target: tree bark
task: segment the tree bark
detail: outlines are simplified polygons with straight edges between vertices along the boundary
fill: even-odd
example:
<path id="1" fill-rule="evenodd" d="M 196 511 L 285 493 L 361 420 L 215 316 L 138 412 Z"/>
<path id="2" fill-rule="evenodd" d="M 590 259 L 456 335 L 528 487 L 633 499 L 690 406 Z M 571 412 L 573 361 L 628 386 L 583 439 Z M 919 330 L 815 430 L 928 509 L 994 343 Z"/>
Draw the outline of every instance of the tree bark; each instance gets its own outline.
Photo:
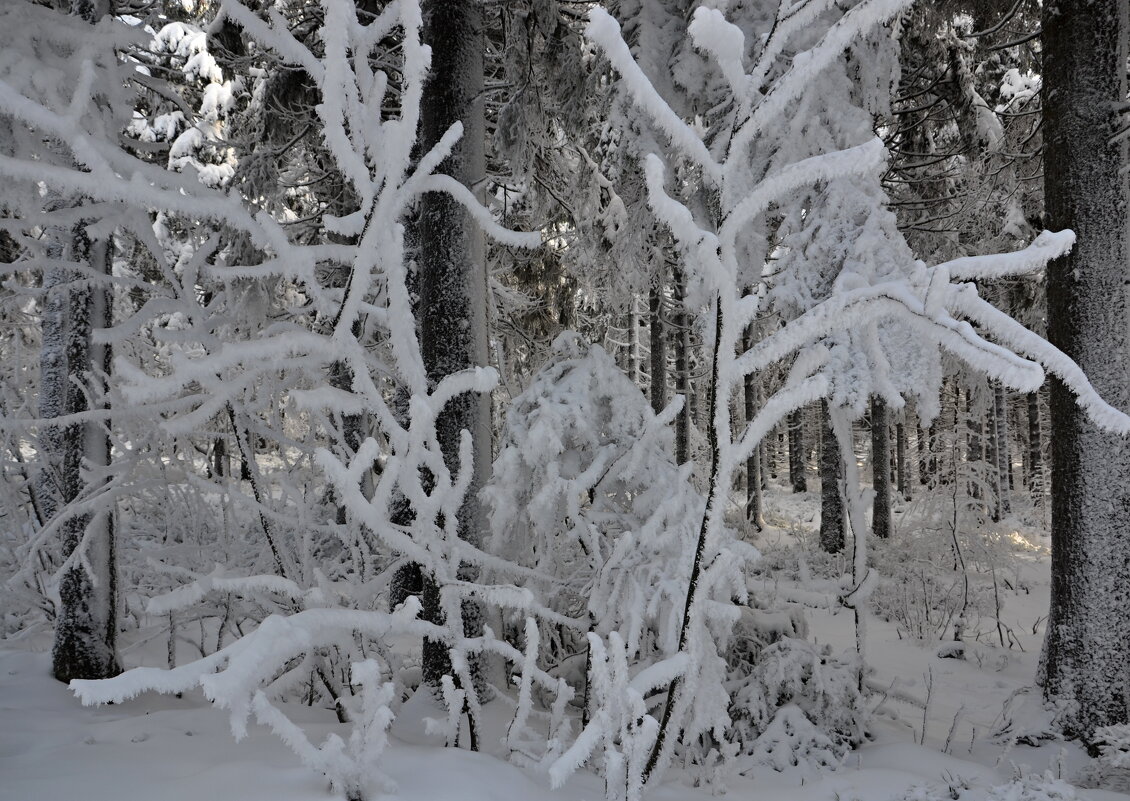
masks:
<path id="1" fill-rule="evenodd" d="M 1078 240 L 1071 252 L 1048 266 L 1048 339 L 1081 366 L 1106 402 L 1130 412 L 1128 277 L 1126 139 L 1113 140 L 1122 124 L 1114 109 L 1125 102 L 1128 11 L 1127 0 L 1045 0 L 1043 8 L 1044 156 L 1046 207 L 1050 229 L 1074 229 Z M 1098 726 L 1127 723 L 1130 620 L 1130 441 L 1100 431 L 1077 406 L 1074 396 L 1058 379 L 1050 379 L 1052 563 L 1051 603 L 1040 670 L 1046 700 L 1065 701 L 1063 723 L 1066 734 L 1088 740 Z"/>
<path id="2" fill-rule="evenodd" d="M 667 366 L 666 327 L 663 320 L 663 275 L 656 278 L 657 283 L 649 292 L 650 382 L 650 399 L 652 408 L 655 414 L 660 414 L 667 404 Z"/>
<path id="3" fill-rule="evenodd" d="M 1039 392 L 1032 392 L 1027 395 L 1026 400 L 1028 420 L 1028 460 L 1027 487 L 1034 505 L 1038 507 L 1044 507 L 1044 484 L 1042 454 L 1042 441 L 1039 396 Z"/>
<path id="4" fill-rule="evenodd" d="M 871 430 L 873 486 L 874 490 L 872 530 L 876 537 L 883 539 L 889 538 L 891 533 L 890 451 L 889 422 L 886 402 L 878 396 L 873 396 L 871 402 Z"/>
<path id="5" fill-rule="evenodd" d="M 819 535 L 821 549 L 828 553 L 838 553 L 845 548 L 845 513 L 843 491 L 844 470 L 838 443 L 832 426 L 827 402 L 823 400 L 821 408 L 821 421 L 822 443 L 820 459 L 821 493 L 821 519 Z"/>
<path id="6" fill-rule="evenodd" d="M 807 486 L 805 470 L 805 450 L 803 438 L 803 409 L 798 409 L 790 414 L 788 420 L 790 482 L 794 493 L 802 493 L 807 491 Z"/>
<path id="7" fill-rule="evenodd" d="M 762 504 L 762 483 L 761 444 L 751 452 L 746 461 L 746 519 L 758 532 L 764 528 Z M 753 419 L 756 414 L 758 405 L 758 388 L 754 374 L 745 374 L 743 387 L 745 419 L 747 423 Z M 742 347 L 748 351 L 754 344 L 754 338 L 751 329 L 747 329 Z"/>
<path id="8" fill-rule="evenodd" d="M 117 602 L 116 549 L 113 510 L 105 507 L 94 514 L 75 512 L 67 507 L 105 480 L 111 454 L 106 420 L 45 426 L 40 436 L 45 463 L 40 495 L 46 521 L 65 515 L 60 527 L 61 555 L 65 560 L 81 549 L 84 557 L 66 568 L 59 581 L 60 608 L 56 617 L 51 672 L 59 681 L 106 678 L 121 672 L 116 648 Z M 45 419 L 88 412 L 87 387 L 94 398 L 104 398 L 105 387 L 96 374 L 110 370 L 110 346 L 92 344 L 93 329 L 111 326 L 111 293 L 107 286 L 84 287 L 78 276 L 62 266 L 50 266 L 44 276 L 46 299 L 42 320 L 42 354 L 39 414 Z M 54 229 L 48 255 L 60 262 L 64 255 L 63 238 L 70 237 L 69 260 L 87 264 L 94 271 L 108 276 L 110 267 L 110 245 L 104 241 L 89 242 L 81 221 L 73 232 Z"/>
<path id="9" fill-rule="evenodd" d="M 908 438 L 905 423 L 901 421 L 896 424 L 896 451 L 897 473 L 897 490 L 904 501 L 911 501 L 911 490 L 909 474 L 908 453 Z"/>
<path id="10" fill-rule="evenodd" d="M 419 315 L 421 349 L 429 380 L 434 384 L 449 374 L 488 363 L 485 252 L 483 235 L 463 206 L 445 193 L 431 192 L 421 198 L 418 217 Z M 484 16 L 481 0 L 428 0 L 424 4 L 422 39 L 432 48 L 431 70 L 423 92 L 419 138 L 420 152 L 427 152 L 455 122 L 463 123 L 463 136 L 439 168 L 481 197 L 485 178 L 484 126 Z M 479 545 L 484 525 L 477 495 L 489 475 L 491 461 L 490 398 L 467 393 L 450 400 L 437 422 L 438 439 L 448 467 L 456 468 L 461 431 L 470 430 L 474 445 L 474 475 L 460 511 L 458 529 L 460 538 Z M 427 683 L 437 687 L 442 676 L 451 671 L 446 647 L 441 643 L 425 641 L 424 672 Z M 430 619 L 439 620 L 439 589 L 425 576 L 424 611 Z M 473 629 L 478 623 L 472 620 L 463 624 Z"/>
<path id="11" fill-rule="evenodd" d="M 689 392 L 690 350 L 690 319 L 685 306 L 686 279 L 681 267 L 676 267 L 674 271 L 674 295 L 676 310 L 674 326 L 675 344 L 675 372 L 676 392 L 684 397 L 684 406 L 675 420 L 676 460 L 677 464 L 684 464 L 690 457 L 690 428 L 692 399 Z"/>

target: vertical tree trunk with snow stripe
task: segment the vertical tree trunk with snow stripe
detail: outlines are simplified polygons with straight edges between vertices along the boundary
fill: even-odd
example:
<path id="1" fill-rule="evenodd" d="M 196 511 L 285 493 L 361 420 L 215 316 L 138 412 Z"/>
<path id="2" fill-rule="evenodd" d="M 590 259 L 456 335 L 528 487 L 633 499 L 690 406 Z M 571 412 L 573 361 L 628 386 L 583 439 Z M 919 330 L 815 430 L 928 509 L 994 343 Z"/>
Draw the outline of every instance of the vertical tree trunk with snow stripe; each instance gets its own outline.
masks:
<path id="1" fill-rule="evenodd" d="M 52 674 L 59 680 L 107 678 L 121 672 L 116 651 L 116 578 L 113 513 L 105 508 L 92 515 L 68 509 L 92 484 L 106 479 L 93 471 L 109 466 L 110 446 L 102 421 L 45 426 L 40 435 L 44 461 L 40 492 L 46 521 L 65 515 L 59 530 L 62 557 L 69 558 L 81 547 L 83 556 L 62 572 L 59 583 L 60 606 L 57 610 L 52 658 Z M 88 411 L 87 384 L 98 397 L 96 372 L 109 370 L 110 350 L 108 345 L 92 345 L 92 328 L 107 328 L 110 322 L 110 294 L 108 288 L 83 286 L 72 271 L 60 266 L 47 268 L 44 278 L 46 300 L 41 323 L 43 347 L 41 361 L 40 416 L 47 420 Z M 53 259 L 86 262 L 94 272 L 109 272 L 109 244 L 103 241 L 90 243 L 80 225 L 72 232 L 54 228 L 48 253 Z M 62 239 L 69 238 L 71 247 L 65 248 Z"/>
<path id="2" fill-rule="evenodd" d="M 105 469 L 110 464 L 110 444 L 104 422 L 90 421 L 62 426 L 46 425 L 41 434 L 45 467 L 42 497 L 46 522 L 67 514 L 60 527 L 61 555 L 66 558 L 81 554 L 59 577 L 59 598 L 52 653 L 52 674 L 59 680 L 107 678 L 121 672 L 116 647 L 117 619 L 117 587 L 114 520 L 112 508 L 77 514 L 66 508 L 95 483 L 106 482 Z M 45 420 L 89 410 L 85 386 L 97 397 L 104 397 L 105 386 L 99 386 L 98 372 L 110 373 L 111 346 L 91 343 L 93 328 L 109 328 L 112 317 L 112 296 L 108 286 L 90 286 L 57 262 L 67 259 L 89 266 L 93 274 L 110 274 L 111 244 L 104 240 L 91 242 L 84 228 L 89 221 L 79 221 L 71 232 L 57 228 L 49 231 L 48 255 L 56 262 L 45 271 L 44 288 L 46 296 L 41 325 L 43 347 L 41 359 L 40 413 Z M 72 0 L 69 13 L 93 25 L 109 13 L 109 0 Z M 82 199 L 67 201 L 56 197 L 51 202 L 59 210 Z"/>
<path id="3" fill-rule="evenodd" d="M 1071 253 L 1050 263 L 1048 270 L 1048 339 L 1079 364 L 1105 400 L 1123 411 L 1130 411 L 1130 344 L 1127 328 L 1130 317 L 1127 226 L 1128 185 L 1126 140 L 1111 142 L 1121 123 L 1114 109 L 1127 99 L 1128 0 L 1045 0 L 1043 11 L 1043 80 L 1045 192 L 1049 229 L 1073 228 L 1078 239 Z M 1071 391 L 1053 377 L 1050 396 L 1052 492 L 1052 571 L 1051 602 L 1040 672 L 1047 700 L 1069 702 L 1064 708 L 1064 728 L 1069 735 L 1090 739 L 1096 727 L 1127 722 L 1130 680 L 1130 441 L 1100 432 L 1077 405 Z"/>
<path id="4" fill-rule="evenodd" d="M 419 203 L 418 240 L 420 345 L 430 382 L 467 368 L 487 365 L 486 273 L 483 235 L 466 210 L 447 193 L 426 193 Z M 456 121 L 463 124 L 463 136 L 437 171 L 455 178 L 479 195 L 485 179 L 483 65 L 485 39 L 483 8 L 479 0 L 429 0 L 423 4 L 423 38 L 432 50 L 431 71 L 424 90 L 419 135 L 420 152 L 427 152 Z M 481 542 L 484 522 L 477 494 L 489 474 L 492 459 L 489 398 L 464 393 L 449 402 L 436 427 L 446 463 L 455 468 L 461 431 L 470 430 L 474 443 L 474 476 L 460 512 L 459 537 L 475 543 Z M 444 645 L 426 642 L 424 676 L 433 687 L 450 669 Z M 438 616 L 438 588 L 425 586 L 425 610 L 434 618 Z"/>

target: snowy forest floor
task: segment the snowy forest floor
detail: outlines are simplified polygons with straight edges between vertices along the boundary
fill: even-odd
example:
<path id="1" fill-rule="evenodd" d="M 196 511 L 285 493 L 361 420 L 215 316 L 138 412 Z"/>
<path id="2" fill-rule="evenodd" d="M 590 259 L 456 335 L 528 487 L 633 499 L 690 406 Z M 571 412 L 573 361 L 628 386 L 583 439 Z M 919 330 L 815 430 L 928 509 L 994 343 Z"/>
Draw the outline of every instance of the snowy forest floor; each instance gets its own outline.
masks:
<path id="1" fill-rule="evenodd" d="M 931 801 L 935 799 L 1035 801 L 1077 797 L 1103 801 L 1130 800 L 1126 776 L 1097 775 L 1092 762 L 1076 745 L 1051 740 L 1033 748 L 995 736 L 1006 700 L 1033 682 L 1048 601 L 1047 534 L 1020 521 L 1023 536 L 1002 525 L 1011 548 L 1010 582 L 1001 617 L 1013 634 L 1012 648 L 1001 648 L 995 622 L 983 621 L 968 640 L 964 659 L 940 658 L 938 638 L 909 638 L 904 625 L 872 616 L 868 622 L 867 653 L 875 714 L 870 727 L 872 740 L 850 754 L 839 769 L 821 774 L 758 772 L 722 775 L 728 798 L 786 801 Z M 298 762 L 281 742 L 261 728 L 252 728 L 246 740 L 234 743 L 224 713 L 211 708 L 198 692 L 179 698 L 149 694 L 119 705 L 83 709 L 66 688 L 48 677 L 47 634 L 34 634 L 0 649 L 0 801 L 52 801 L 82 797 L 86 801 L 227 801 L 312 801 L 331 798 L 325 783 Z M 599 778 L 580 771 L 559 791 L 550 791 L 547 778 L 509 764 L 497 744 L 510 713 L 501 699 L 488 708 L 485 753 L 436 748 L 423 733 L 420 718 L 443 712 L 423 710 L 418 696 L 402 707 L 382 766 L 400 788 L 381 799 L 411 801 L 595 801 L 605 794 Z M 766 494 L 767 529 L 753 539 L 765 555 L 760 573 L 750 586 L 759 602 L 774 608 L 803 605 L 810 637 L 839 653 L 853 649 L 854 631 L 850 611 L 834 606 L 834 580 L 819 578 L 821 556 L 810 551 L 819 519 L 818 482 L 806 494 L 793 496 L 780 487 Z M 711 798 L 710 788 L 697 788 L 698 769 L 674 769 L 650 800 L 669 801 Z M 327 710 L 295 707 L 291 714 L 319 740 L 337 725 Z M 1046 716 L 1032 690 L 1013 716 L 1015 727 L 1038 729 Z M 133 650 L 125 640 L 126 666 L 163 663 L 163 648 L 152 642 Z M 896 505 L 896 537 L 915 512 L 914 505 Z M 1078 790 L 1044 777 L 1048 774 L 1080 786 Z M 1098 783 L 1108 789 L 1080 789 Z"/>

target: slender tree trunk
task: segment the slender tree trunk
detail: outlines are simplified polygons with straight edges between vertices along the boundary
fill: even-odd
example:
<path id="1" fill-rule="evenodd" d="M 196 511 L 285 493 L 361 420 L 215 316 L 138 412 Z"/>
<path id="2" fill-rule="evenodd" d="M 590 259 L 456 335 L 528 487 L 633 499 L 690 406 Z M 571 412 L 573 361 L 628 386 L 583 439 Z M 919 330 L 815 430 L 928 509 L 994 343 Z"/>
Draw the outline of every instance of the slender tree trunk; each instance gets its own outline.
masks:
<path id="1" fill-rule="evenodd" d="M 995 520 L 999 520 L 1011 513 L 1010 483 L 1009 478 L 1011 474 L 1011 458 L 1009 450 L 1007 407 L 1003 386 L 997 382 L 994 386 L 993 407 L 993 449 L 996 477 L 995 481 L 997 492 Z"/>
<path id="2" fill-rule="evenodd" d="M 832 426 L 827 402 L 823 400 L 820 414 L 822 438 L 820 458 L 821 498 L 821 519 L 819 535 L 821 550 L 830 553 L 838 553 L 845 548 L 845 514 L 843 488 L 844 472 L 839 446 Z"/>
<path id="3" fill-rule="evenodd" d="M 764 528 L 762 505 L 761 446 L 754 449 L 746 461 L 746 518 L 758 532 Z M 759 403 L 757 383 L 753 374 L 747 374 L 744 378 L 743 392 L 744 396 L 744 412 L 747 423 L 755 417 Z M 754 344 L 751 326 L 746 332 L 742 347 L 748 351 Z"/>
<path id="4" fill-rule="evenodd" d="M 891 533 L 890 451 L 889 422 L 886 402 L 878 396 L 873 396 L 871 402 L 871 431 L 873 486 L 874 490 L 872 528 L 875 536 L 884 539 L 889 538 Z"/>
<path id="5" fill-rule="evenodd" d="M 1114 110 L 1125 103 L 1127 42 L 1130 31 L 1127 0 L 1045 0 L 1043 7 L 1043 80 L 1045 192 L 1049 227 L 1074 229 L 1078 240 L 1071 252 L 1048 267 L 1048 339 L 1080 365 L 1103 398 L 1123 411 L 1130 411 L 1128 282 L 1127 206 L 1128 202 L 1127 140 L 1112 137 L 1123 124 Z M 1130 647 L 1130 546 L 1130 442 L 1099 430 L 1079 408 L 1072 393 L 1055 377 L 1051 381 L 1052 574 L 1051 601 L 1041 666 L 1045 698 L 1060 703 L 1067 735 L 1089 739 L 1097 726 L 1128 723 Z"/>
<path id="6" fill-rule="evenodd" d="M 905 422 L 901 421 L 896 424 L 896 434 L 897 490 L 904 501 L 911 501 L 911 490 L 908 459 L 908 440 Z"/>
<path id="7" fill-rule="evenodd" d="M 1028 421 L 1028 488 L 1033 504 L 1042 508 L 1044 504 L 1044 485 L 1042 455 L 1042 444 L 1039 396 L 1039 392 L 1030 392 L 1026 397 Z"/>
<path id="8" fill-rule="evenodd" d="M 969 485 L 969 493 L 971 498 L 978 499 L 982 498 L 982 469 L 983 453 L 981 412 L 973 398 L 973 394 L 971 390 L 967 395 L 966 407 L 967 447 L 967 461 L 971 478 Z"/>
<path id="9" fill-rule="evenodd" d="M 802 493 L 807 491 L 805 468 L 806 455 L 803 437 L 803 409 L 798 409 L 790 414 L 788 420 L 790 481 L 793 493 Z"/>
<path id="10" fill-rule="evenodd" d="M 676 392 L 684 397 L 684 406 L 675 420 L 676 462 L 683 465 L 690 457 L 690 427 L 692 399 L 689 392 L 690 378 L 690 321 L 685 305 L 685 276 L 680 266 L 674 269 L 674 295 L 676 311 L 675 318 L 675 372 Z"/>
<path id="11" fill-rule="evenodd" d="M 485 251 L 482 233 L 463 207 L 447 194 L 434 192 L 422 196 L 418 214 L 419 314 L 421 350 L 430 381 L 435 382 L 457 371 L 488 364 Z M 428 151 L 455 122 L 463 123 L 463 137 L 437 171 L 452 176 L 480 196 L 485 179 L 484 126 L 484 14 L 481 0 L 427 0 L 424 4 L 423 39 L 432 49 L 431 71 L 423 92 L 419 138 L 420 152 Z M 489 474 L 491 461 L 490 397 L 464 394 L 450 401 L 437 423 L 438 438 L 448 466 L 456 468 L 461 431 L 470 430 L 474 445 L 474 470 L 472 482 L 459 513 L 459 537 L 475 544 L 481 543 L 484 522 L 477 495 Z M 438 687 L 441 677 L 451 670 L 445 645 L 425 640 L 424 673 L 428 684 Z M 439 587 L 426 575 L 423 598 L 426 616 L 439 620 Z M 471 631 L 480 624 L 474 619 L 463 622 Z"/>
<path id="12" fill-rule="evenodd" d="M 649 296 L 650 372 L 650 398 L 653 411 L 658 415 L 667 405 L 667 368 L 666 327 L 663 320 L 663 275 L 657 277 L 657 284 L 650 289 Z"/>

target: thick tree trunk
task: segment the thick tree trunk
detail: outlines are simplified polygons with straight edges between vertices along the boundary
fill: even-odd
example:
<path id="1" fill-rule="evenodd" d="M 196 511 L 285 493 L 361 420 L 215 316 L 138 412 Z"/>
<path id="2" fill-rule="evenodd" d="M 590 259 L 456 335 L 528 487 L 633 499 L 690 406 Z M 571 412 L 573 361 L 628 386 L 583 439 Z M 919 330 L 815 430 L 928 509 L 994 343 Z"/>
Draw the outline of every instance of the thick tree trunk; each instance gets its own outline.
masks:
<path id="1" fill-rule="evenodd" d="M 891 533 L 890 451 L 890 444 L 888 414 L 887 406 L 884 400 L 878 396 L 873 396 L 871 402 L 871 431 L 873 486 L 874 490 L 872 530 L 876 537 L 887 539 Z"/>
<path id="2" fill-rule="evenodd" d="M 1128 320 L 1128 277 L 1126 139 L 1111 141 L 1121 124 L 1115 111 L 1126 99 L 1128 8 L 1127 0 L 1045 1 L 1043 6 L 1045 194 L 1050 229 L 1073 228 L 1078 239 L 1072 251 L 1048 267 L 1048 338 L 1081 366 L 1104 399 L 1124 411 L 1130 411 Z M 1071 392 L 1054 377 L 1051 382 L 1052 572 L 1051 601 L 1041 665 L 1044 694 L 1049 701 L 1070 702 L 1062 707 L 1065 732 L 1087 740 L 1098 726 L 1127 723 L 1130 622 L 1130 441 L 1098 430 L 1077 405 Z"/>
<path id="3" fill-rule="evenodd" d="M 805 470 L 806 453 L 803 438 L 803 409 L 798 409 L 790 414 L 788 420 L 789 456 L 789 464 L 790 482 L 794 493 L 807 492 L 807 486 Z"/>
<path id="4" fill-rule="evenodd" d="M 107 678 L 121 672 L 116 649 L 117 583 L 113 510 L 105 508 L 94 514 L 74 512 L 66 508 L 90 488 L 107 480 L 105 469 L 110 465 L 110 441 L 105 427 L 109 422 L 91 421 L 84 424 L 45 426 L 40 437 L 46 463 L 40 495 L 46 521 L 66 514 L 60 528 L 61 556 L 69 559 L 80 547 L 85 558 L 77 560 L 62 573 L 59 585 L 60 607 L 57 614 L 52 659 L 52 674 L 59 680 Z M 42 319 L 42 350 L 40 413 L 45 420 L 89 410 L 83 386 L 88 386 L 95 398 L 104 397 L 105 388 L 96 373 L 110 370 L 110 346 L 92 344 L 92 329 L 111 326 L 111 296 L 109 288 L 82 286 L 74 273 L 56 265 L 46 271 L 44 279 L 46 301 Z M 80 225 L 72 234 L 58 229 L 48 253 L 56 260 L 63 256 L 62 237 L 71 237 L 70 259 L 103 274 L 109 274 L 110 255 L 107 241 L 90 243 Z"/>
<path id="5" fill-rule="evenodd" d="M 821 493 L 821 519 L 819 535 L 821 550 L 830 553 L 839 553 L 845 546 L 845 512 L 843 490 L 844 471 L 839 446 L 832 426 L 827 402 L 823 401 L 821 408 L 821 421 L 822 443 L 820 459 Z"/>
<path id="6" fill-rule="evenodd" d="M 418 239 L 420 344 L 429 379 L 433 383 L 457 371 L 488 364 L 485 251 L 482 234 L 466 210 L 446 193 L 426 193 L 419 202 Z M 440 165 L 439 172 L 452 176 L 480 196 L 485 178 L 484 131 L 484 20 L 481 0 L 428 0 L 424 4 L 423 38 L 432 50 L 431 71 L 423 93 L 419 139 L 420 152 L 427 152 L 455 122 L 463 123 L 464 134 L 449 157 Z M 474 445 L 474 475 L 459 515 L 459 537 L 476 544 L 481 543 L 484 519 L 477 496 L 489 473 L 492 456 L 489 397 L 465 394 L 450 401 L 437 423 L 438 438 L 448 466 L 456 467 L 461 431 L 470 430 Z M 438 686 L 441 676 L 451 671 L 445 645 L 425 641 L 424 672 L 428 684 Z M 439 619 L 438 590 L 426 579 L 423 600 L 427 617 Z M 478 621 L 464 621 L 473 630 Z"/>

